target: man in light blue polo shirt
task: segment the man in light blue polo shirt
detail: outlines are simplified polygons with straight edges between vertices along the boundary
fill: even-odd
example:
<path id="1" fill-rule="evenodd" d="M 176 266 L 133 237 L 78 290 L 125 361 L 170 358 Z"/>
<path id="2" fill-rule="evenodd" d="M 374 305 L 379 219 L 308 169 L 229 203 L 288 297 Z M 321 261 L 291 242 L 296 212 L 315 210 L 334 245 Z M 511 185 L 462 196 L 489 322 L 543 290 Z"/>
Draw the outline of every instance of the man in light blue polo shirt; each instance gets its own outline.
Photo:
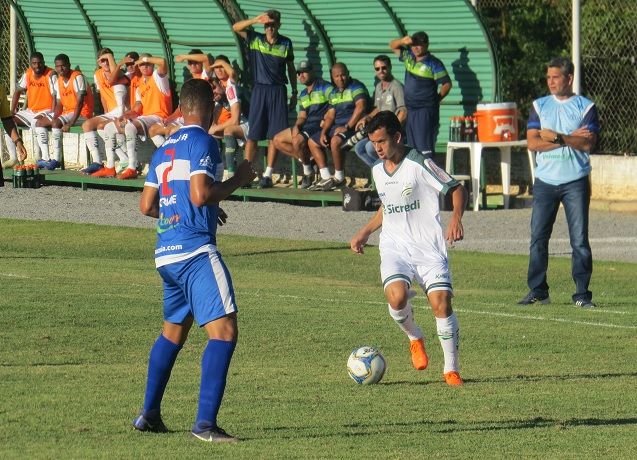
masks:
<path id="1" fill-rule="evenodd" d="M 589 155 L 596 144 L 600 127 L 596 108 L 593 102 L 585 97 L 574 94 L 572 89 L 574 70 L 573 63 L 565 57 L 553 58 L 548 65 L 546 77 L 550 95 L 535 100 L 529 115 L 527 130 L 528 149 L 538 152 L 536 177 L 533 188 L 533 208 L 531 222 L 530 258 L 527 278 L 529 293 L 517 303 L 523 305 L 550 303 L 546 273 L 548 265 L 548 245 L 560 203 L 563 204 L 567 220 L 572 251 L 572 275 L 576 288 L 572 298 L 574 305 L 585 308 L 595 307 L 589 285 L 592 272 L 592 255 L 588 237 L 589 206 L 591 189 L 589 176 L 591 169 Z"/>

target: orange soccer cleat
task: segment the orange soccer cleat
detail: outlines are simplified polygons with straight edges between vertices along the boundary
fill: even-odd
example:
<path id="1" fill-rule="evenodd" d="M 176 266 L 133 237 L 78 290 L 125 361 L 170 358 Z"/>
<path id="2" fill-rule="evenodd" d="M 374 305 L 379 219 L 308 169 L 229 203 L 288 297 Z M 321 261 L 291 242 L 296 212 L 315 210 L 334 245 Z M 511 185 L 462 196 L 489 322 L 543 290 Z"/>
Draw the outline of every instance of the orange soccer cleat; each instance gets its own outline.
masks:
<path id="1" fill-rule="evenodd" d="M 120 173 L 116 178 L 124 180 L 129 179 L 134 179 L 138 177 L 138 174 L 136 170 L 130 168 L 126 168 L 125 170 Z"/>
<path id="2" fill-rule="evenodd" d="M 412 363 L 415 369 L 420 370 L 424 370 L 428 365 L 428 356 L 427 356 L 424 344 L 424 341 L 421 337 L 420 339 L 410 340 L 410 348 Z"/>
<path id="3" fill-rule="evenodd" d="M 91 174 L 92 177 L 111 178 L 116 176 L 116 172 L 115 168 L 104 167 Z"/>
<path id="4" fill-rule="evenodd" d="M 451 371 L 444 374 L 444 376 L 445 382 L 449 385 L 456 386 L 463 385 L 464 382 L 457 371 Z"/>

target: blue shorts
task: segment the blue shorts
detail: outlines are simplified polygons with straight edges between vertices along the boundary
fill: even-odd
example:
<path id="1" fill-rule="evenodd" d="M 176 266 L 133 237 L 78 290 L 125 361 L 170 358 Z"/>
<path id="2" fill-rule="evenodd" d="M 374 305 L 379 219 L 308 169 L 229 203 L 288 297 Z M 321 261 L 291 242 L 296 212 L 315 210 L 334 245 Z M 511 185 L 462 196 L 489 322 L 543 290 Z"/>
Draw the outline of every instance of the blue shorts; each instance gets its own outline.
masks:
<path id="1" fill-rule="evenodd" d="M 184 261 L 165 265 L 157 269 L 163 280 L 164 302 L 164 320 L 171 323 L 180 324 L 191 314 L 199 326 L 237 311 L 234 292 L 231 277 L 219 253 L 212 248 L 209 252 L 201 253 Z"/>
<path id="2" fill-rule="evenodd" d="M 249 119 L 248 122 L 250 128 L 248 135 L 249 140 L 257 141 L 266 139 L 271 139 L 278 133 L 288 128 L 288 111 L 286 93 L 286 87 L 275 85 L 262 85 L 258 84 L 253 87 L 250 103 Z"/>
<path id="3" fill-rule="evenodd" d="M 348 128 L 346 132 L 339 134 L 339 135 L 343 140 L 345 142 L 356 132 L 352 129 Z M 320 141 L 322 130 L 320 130 L 311 135 L 310 139 L 320 146 L 322 145 Z M 328 132 L 328 141 L 334 136 L 334 132 L 337 127 L 336 125 L 332 125 Z"/>
<path id="4" fill-rule="evenodd" d="M 408 108 L 407 115 L 406 128 L 407 144 L 424 154 L 431 156 L 435 152 L 435 148 L 439 127 L 439 107 L 425 107 L 414 109 Z"/>
<path id="5" fill-rule="evenodd" d="M 321 128 L 320 124 L 320 120 L 319 122 L 313 123 L 305 123 L 300 131 L 300 134 L 308 141 L 318 132 L 320 137 Z"/>

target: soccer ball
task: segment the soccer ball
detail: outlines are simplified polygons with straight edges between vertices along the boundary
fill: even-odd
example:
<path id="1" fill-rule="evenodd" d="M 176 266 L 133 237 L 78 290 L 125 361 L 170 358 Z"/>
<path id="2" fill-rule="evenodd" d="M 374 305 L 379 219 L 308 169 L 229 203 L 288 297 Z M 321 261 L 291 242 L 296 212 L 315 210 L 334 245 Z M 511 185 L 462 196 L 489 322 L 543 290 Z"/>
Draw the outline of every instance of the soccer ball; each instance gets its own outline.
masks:
<path id="1" fill-rule="evenodd" d="M 347 363 L 348 374 L 356 383 L 365 385 L 378 383 L 382 378 L 386 369 L 386 362 L 379 350 L 373 347 L 364 346 L 354 350 L 349 357 Z"/>

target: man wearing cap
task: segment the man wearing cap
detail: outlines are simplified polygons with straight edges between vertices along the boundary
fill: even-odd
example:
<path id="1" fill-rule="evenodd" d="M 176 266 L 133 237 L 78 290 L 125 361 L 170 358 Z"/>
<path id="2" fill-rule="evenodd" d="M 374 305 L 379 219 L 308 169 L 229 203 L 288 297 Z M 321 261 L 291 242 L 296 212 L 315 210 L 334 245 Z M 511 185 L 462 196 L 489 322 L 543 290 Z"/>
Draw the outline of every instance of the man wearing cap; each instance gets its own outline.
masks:
<path id="1" fill-rule="evenodd" d="M 237 22 L 233 26 L 233 30 L 247 41 L 247 45 L 250 50 L 250 61 L 253 80 L 253 87 L 250 104 L 249 123 L 250 129 L 245 149 L 245 158 L 250 162 L 254 161 L 258 140 L 271 139 L 278 133 L 288 127 L 286 96 L 287 72 L 292 90 L 289 106 L 293 109 L 296 104 L 297 88 L 292 41 L 287 37 L 278 34 L 280 26 L 280 12 L 275 10 L 269 10 L 253 18 Z M 261 186 L 271 186 L 271 180 L 272 168 L 268 166 L 261 181 Z M 265 34 L 256 32 L 249 27 L 259 23 L 264 25 Z"/>
<path id="2" fill-rule="evenodd" d="M 313 172 L 310 162 L 310 154 L 308 148 L 308 140 L 315 134 L 320 132 L 322 120 L 329 107 L 329 97 L 334 88 L 331 83 L 315 76 L 312 64 L 306 60 L 301 60 L 297 66 L 296 72 L 299 82 L 306 87 L 300 92 L 298 117 L 293 126 L 278 133 L 273 140 L 277 149 L 302 161 L 304 170 L 304 174 L 301 184 L 301 188 L 308 188 L 313 182 Z M 329 179 L 329 169 L 326 175 Z"/>
<path id="3" fill-rule="evenodd" d="M 406 132 L 408 144 L 428 157 L 433 156 L 439 127 L 439 111 L 440 103 L 449 92 L 452 86 L 451 80 L 443 63 L 428 51 L 429 41 L 428 35 L 422 30 L 411 35 L 392 40 L 389 45 L 392 50 L 405 65 L 404 92 L 407 115 Z"/>

